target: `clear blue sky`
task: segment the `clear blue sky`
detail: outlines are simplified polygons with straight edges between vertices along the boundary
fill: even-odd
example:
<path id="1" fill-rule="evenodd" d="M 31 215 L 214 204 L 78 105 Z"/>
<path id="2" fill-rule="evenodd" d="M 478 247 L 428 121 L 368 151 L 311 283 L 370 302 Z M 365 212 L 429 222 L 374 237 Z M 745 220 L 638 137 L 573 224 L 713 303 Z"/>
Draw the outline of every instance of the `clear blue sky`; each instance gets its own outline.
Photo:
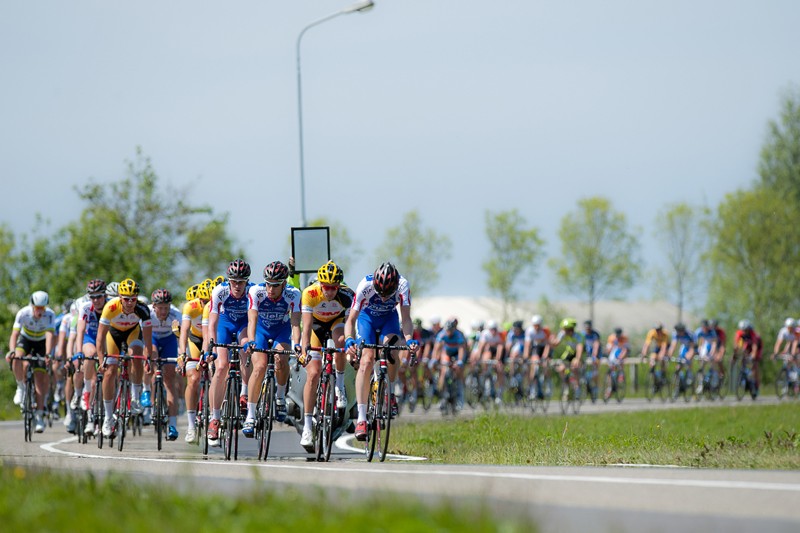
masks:
<path id="1" fill-rule="evenodd" d="M 481 263 L 488 253 L 483 212 L 519 208 L 547 241 L 547 254 L 558 254 L 558 221 L 581 197 L 606 194 L 641 232 L 646 257 L 656 255 L 652 231 L 654 215 L 667 202 L 686 201 L 715 206 L 725 194 L 752 182 L 768 120 L 778 117 L 780 94 L 800 79 L 800 1 L 570 1 L 377 0 L 373 11 L 339 17 L 309 31 L 303 41 L 306 182 L 309 219 L 323 214 L 343 223 L 368 255 L 347 275 L 352 281 L 374 268 L 371 252 L 408 209 L 419 208 L 424 222 L 452 238 L 454 258 L 441 264 L 442 280 L 433 292 L 440 295 L 487 295 Z M 295 41 L 304 25 L 350 4 L 347 0 L 118 2 L 50 1 L 0 3 L 0 166 L 5 200 L 0 219 L 20 234 L 31 231 L 37 211 L 58 227 L 77 216 L 81 207 L 71 188 L 92 177 L 100 181 L 119 179 L 139 144 L 164 182 L 194 185 L 193 201 L 231 212 L 231 227 L 258 271 L 270 260 L 284 256 L 289 228 L 300 223 Z M 551 288 L 552 277 L 544 264 L 538 282 L 520 293 L 525 298 L 564 297 Z M 633 297 L 650 295 L 645 285 L 629 293 Z"/>

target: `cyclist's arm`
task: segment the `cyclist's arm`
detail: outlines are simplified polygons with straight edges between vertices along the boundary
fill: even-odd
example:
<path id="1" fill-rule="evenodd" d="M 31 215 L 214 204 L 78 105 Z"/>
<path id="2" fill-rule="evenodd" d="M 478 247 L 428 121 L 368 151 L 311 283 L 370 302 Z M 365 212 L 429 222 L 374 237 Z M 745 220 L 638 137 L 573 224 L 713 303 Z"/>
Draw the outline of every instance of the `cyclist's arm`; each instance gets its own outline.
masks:
<path id="1" fill-rule="evenodd" d="M 351 308 L 351 311 L 345 322 L 345 339 L 351 338 L 356 339 L 354 334 L 355 330 L 355 325 L 360 312 L 357 308 Z M 305 327 L 304 329 L 304 336 L 305 334 Z"/>
<path id="2" fill-rule="evenodd" d="M 78 347 L 78 351 L 82 351 L 83 343 L 83 338 L 85 333 L 86 325 L 86 321 L 83 319 L 79 319 L 77 326 L 76 333 L 76 344 Z"/>
<path id="3" fill-rule="evenodd" d="M 247 336 L 250 341 L 255 341 L 256 337 L 256 333 L 258 318 L 258 310 L 252 308 L 248 309 L 247 316 L 248 314 Z M 266 348 L 271 348 L 270 346 Z"/>
<path id="4" fill-rule="evenodd" d="M 144 355 L 149 359 L 153 357 L 154 349 L 153 351 L 152 325 L 147 326 L 143 327 L 143 336 L 145 347 L 145 351 Z"/>
<path id="5" fill-rule="evenodd" d="M 207 351 L 209 343 L 211 337 L 216 335 L 217 325 L 219 316 L 218 313 L 212 310 L 210 314 L 209 314 L 207 334 L 203 337 L 203 350 Z"/>
<path id="6" fill-rule="evenodd" d="M 302 314 L 300 311 L 293 311 L 290 318 L 292 331 L 291 336 L 293 345 L 300 344 L 301 336 L 301 329 L 300 329 Z"/>
<path id="7" fill-rule="evenodd" d="M 187 353 L 187 348 L 188 336 L 191 325 L 191 320 L 187 319 L 182 319 L 181 324 L 179 339 L 179 355 L 183 355 Z"/>
<path id="8" fill-rule="evenodd" d="M 413 324 L 410 309 L 410 305 L 401 305 L 400 308 L 401 326 L 405 339 L 406 344 L 413 339 Z"/>
<path id="9" fill-rule="evenodd" d="M 52 353 L 54 340 L 55 336 L 53 331 L 49 330 L 45 334 L 45 352 L 48 356 Z"/>
<path id="10" fill-rule="evenodd" d="M 313 325 L 313 314 L 310 312 L 302 312 L 302 318 L 301 316 L 302 326 L 302 330 L 300 343 L 301 347 L 304 351 L 310 344 L 310 337 Z M 294 335 L 294 328 L 293 333 Z"/>
<path id="11" fill-rule="evenodd" d="M 98 325 L 98 329 L 96 341 L 96 345 L 98 357 L 107 356 L 106 337 L 109 330 L 109 326 L 105 324 L 101 323 Z"/>
<path id="12" fill-rule="evenodd" d="M 781 353 L 780 348 L 782 347 L 783 341 L 783 340 L 779 334 L 776 340 L 775 346 L 774 347 L 773 354 L 777 354 Z"/>

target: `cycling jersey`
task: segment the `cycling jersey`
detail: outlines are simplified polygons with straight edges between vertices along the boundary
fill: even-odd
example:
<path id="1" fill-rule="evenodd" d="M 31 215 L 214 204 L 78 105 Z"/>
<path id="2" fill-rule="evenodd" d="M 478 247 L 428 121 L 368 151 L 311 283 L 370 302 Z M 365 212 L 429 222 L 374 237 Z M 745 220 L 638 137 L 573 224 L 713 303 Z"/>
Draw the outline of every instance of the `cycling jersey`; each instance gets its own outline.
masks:
<path id="1" fill-rule="evenodd" d="M 27 305 L 17 312 L 13 326 L 13 330 L 19 331 L 21 337 L 31 341 L 41 341 L 45 340 L 47 332 L 55 333 L 55 314 L 53 310 L 47 307 L 39 319 L 34 316 L 33 306 Z"/>
<path id="2" fill-rule="evenodd" d="M 169 337 L 175 337 L 172 327 L 172 323 L 176 321 L 180 322 L 182 318 L 181 312 L 175 307 L 171 305 L 170 310 L 165 320 L 159 320 L 152 305 L 149 306 L 150 312 L 150 317 L 152 328 L 152 335 L 153 339 L 161 339 Z"/>
<path id="3" fill-rule="evenodd" d="M 583 332 L 584 342 L 584 356 L 591 357 L 600 357 L 602 348 L 598 346 L 598 354 L 593 353 L 595 345 L 595 341 L 600 342 L 601 338 L 600 333 L 593 329 L 588 332 Z"/>
<path id="4" fill-rule="evenodd" d="M 197 339 L 202 339 L 202 330 L 204 310 L 205 307 L 200 299 L 195 299 L 184 303 L 181 320 L 184 321 L 189 322 L 189 335 L 193 336 Z"/>
<path id="5" fill-rule="evenodd" d="M 694 339 L 691 333 L 687 331 L 681 333 L 674 331 L 672 337 L 672 341 L 676 346 L 680 346 L 679 356 L 681 359 L 685 358 L 688 352 L 694 345 Z"/>
<path id="6" fill-rule="evenodd" d="M 291 317 L 293 313 L 300 312 L 301 293 L 297 288 L 287 285 L 283 289 L 281 296 L 274 301 L 267 296 L 266 282 L 256 285 L 251 286 L 248 293 L 249 305 L 247 310 L 256 310 L 258 314 L 255 340 L 258 346 L 268 348 L 273 346 L 267 346 L 269 340 L 282 344 L 291 342 Z"/>
<path id="7" fill-rule="evenodd" d="M 216 341 L 220 343 L 236 342 L 239 333 L 247 327 L 247 313 L 249 306 L 248 291 L 254 285 L 248 282 L 241 298 L 233 298 L 230 285 L 227 281 L 216 286 L 212 292 L 210 314 L 218 314 L 218 319 L 216 335 Z"/>
<path id="8" fill-rule="evenodd" d="M 532 352 L 539 356 L 542 356 L 551 336 L 550 330 L 546 327 L 541 327 L 537 328 L 532 326 L 525 331 L 525 340 L 531 342 Z"/>
<path id="9" fill-rule="evenodd" d="M 584 343 L 583 337 L 579 332 L 573 332 L 572 334 L 568 334 L 563 330 L 561 330 L 558 335 L 556 341 L 557 345 L 565 345 L 566 348 L 562 354 L 562 359 L 571 360 L 575 357 L 577 348 L 578 345 Z"/>
<path id="10" fill-rule="evenodd" d="M 615 334 L 611 334 L 607 339 L 607 343 L 606 343 L 609 348 L 609 358 L 615 359 L 619 357 L 624 349 L 630 349 L 628 336 L 622 335 L 618 336 Z"/>
<path id="11" fill-rule="evenodd" d="M 795 328 L 782 327 L 779 332 L 777 338 L 782 341 L 793 342 L 798 338 L 796 332 Z"/>
<path id="12" fill-rule="evenodd" d="M 662 328 L 660 332 L 654 328 L 647 333 L 644 345 L 647 347 L 650 352 L 658 352 L 664 344 L 668 343 L 669 337 L 667 331 Z"/>
<path id="13" fill-rule="evenodd" d="M 408 282 L 402 275 L 399 280 L 398 288 L 394 295 L 386 300 L 380 297 L 375 290 L 372 283 L 373 275 L 368 275 L 358 284 L 350 311 L 355 310 L 359 312 L 356 327 L 357 341 L 363 340 L 368 343 L 376 343 L 375 332 L 380 331 L 383 337 L 395 334 L 402 337 L 397 306 L 410 307 L 411 303 L 411 296 Z"/>
<path id="14" fill-rule="evenodd" d="M 735 343 L 738 348 L 748 354 L 752 353 L 752 348 L 756 346 L 756 354 L 754 358 L 757 361 L 761 359 L 763 350 L 763 343 L 761 337 L 754 331 L 737 330 L 735 337 Z"/>
<path id="15" fill-rule="evenodd" d="M 717 340 L 717 336 L 715 331 L 711 329 L 707 330 L 701 327 L 696 330 L 694 335 L 698 348 L 698 354 L 702 357 L 707 357 L 711 355 L 710 351 L 712 346 Z"/>
<path id="16" fill-rule="evenodd" d="M 85 322 L 85 328 L 83 334 L 83 344 L 96 344 L 97 333 L 100 319 L 102 315 L 102 310 L 98 311 L 94 306 L 91 300 L 89 300 L 81 305 L 79 312 L 79 321 L 82 320 Z M 77 348 L 81 350 L 82 346 Z"/>
<path id="17" fill-rule="evenodd" d="M 451 333 L 449 333 L 444 329 L 436 336 L 436 344 L 442 343 L 445 354 L 449 357 L 456 357 L 458 354 L 461 347 L 466 345 L 466 340 L 463 334 L 460 330 L 456 329 Z"/>
<path id="18" fill-rule="evenodd" d="M 121 299 L 118 297 L 112 299 L 107 303 L 102 312 L 99 323 L 108 326 L 112 329 L 125 332 L 138 328 L 141 322 L 142 327 L 147 327 L 151 326 L 150 311 L 145 303 L 137 302 L 132 313 L 128 313 L 124 312 Z"/>
<path id="19" fill-rule="evenodd" d="M 506 342 L 510 345 L 512 350 L 516 347 L 520 354 L 524 351 L 525 334 L 522 328 L 517 334 L 513 329 L 508 332 L 506 338 Z"/>
<path id="20" fill-rule="evenodd" d="M 350 312 L 350 308 L 353 304 L 354 294 L 351 288 L 341 285 L 335 297 L 331 300 L 325 299 L 320 283 L 318 281 L 303 289 L 301 301 L 303 313 L 311 313 L 313 317 L 316 321 L 329 322 L 346 317 Z"/>

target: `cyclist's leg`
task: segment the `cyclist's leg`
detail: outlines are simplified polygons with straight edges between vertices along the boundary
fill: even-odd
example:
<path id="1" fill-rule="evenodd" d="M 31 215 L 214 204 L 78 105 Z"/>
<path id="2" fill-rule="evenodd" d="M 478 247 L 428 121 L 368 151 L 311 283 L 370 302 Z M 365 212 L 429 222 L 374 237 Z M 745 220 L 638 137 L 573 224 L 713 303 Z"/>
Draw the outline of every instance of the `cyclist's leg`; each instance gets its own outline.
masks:
<path id="1" fill-rule="evenodd" d="M 375 350 L 371 349 L 363 349 L 361 355 L 358 370 L 356 374 L 356 394 L 358 415 L 357 416 L 357 423 L 366 422 L 367 401 L 368 397 L 371 377 L 375 360 Z M 370 344 L 376 343 L 375 329 L 372 322 L 372 318 L 366 313 L 359 313 L 356 326 L 356 341 L 359 343 L 364 342 Z"/>
<path id="2" fill-rule="evenodd" d="M 254 393 L 248 396 L 246 422 L 254 422 L 256 414 L 256 407 L 258 400 L 258 396 L 266 371 L 268 360 L 268 355 L 260 352 L 255 352 L 251 354 L 251 363 L 252 369 L 250 373 L 248 384 L 248 390 Z M 271 348 L 271 346 L 266 346 L 261 340 L 259 335 L 257 335 L 257 346 L 265 348 Z"/>
<path id="3" fill-rule="evenodd" d="M 242 360 L 242 364 L 240 365 L 241 379 L 240 397 L 248 398 L 249 380 L 252 367 L 245 364 L 244 363 L 246 355 L 241 354 Z M 237 333 L 237 341 L 239 345 L 243 346 L 250 340 L 247 336 L 246 328 L 247 328 L 246 322 Z M 256 390 L 257 392 L 260 388 L 259 386 Z"/>

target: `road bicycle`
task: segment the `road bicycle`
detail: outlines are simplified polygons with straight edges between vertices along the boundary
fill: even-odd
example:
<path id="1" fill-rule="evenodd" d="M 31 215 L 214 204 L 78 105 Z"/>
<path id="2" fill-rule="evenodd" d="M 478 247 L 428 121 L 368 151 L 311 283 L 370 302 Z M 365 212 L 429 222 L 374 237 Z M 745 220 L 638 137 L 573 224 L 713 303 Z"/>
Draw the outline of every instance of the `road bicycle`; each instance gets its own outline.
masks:
<path id="1" fill-rule="evenodd" d="M 88 436 L 85 434 L 85 430 L 88 420 L 88 413 L 82 407 L 82 401 L 77 401 L 77 404 L 72 411 L 73 420 L 75 424 L 75 432 L 79 443 L 86 444 Z M 67 366 L 67 380 L 73 380 L 76 369 L 74 365 L 76 361 L 82 366 L 85 359 L 82 353 L 77 353 L 71 357 L 70 362 Z"/>
<path id="2" fill-rule="evenodd" d="M 507 399 L 511 405 L 519 407 L 528 407 L 529 395 L 530 384 L 528 380 L 529 370 L 529 361 L 520 359 L 522 357 L 517 355 L 510 366 L 507 378 Z"/>
<path id="3" fill-rule="evenodd" d="M 162 373 L 163 364 L 173 363 L 177 363 L 177 358 L 161 358 L 159 349 L 158 357 L 151 362 L 155 362 L 155 371 L 152 385 L 154 397 L 152 411 L 152 420 L 154 425 L 157 442 L 157 449 L 161 452 L 163 439 L 168 430 L 169 418 L 167 395 Z"/>
<path id="4" fill-rule="evenodd" d="M 622 402 L 626 395 L 627 389 L 626 374 L 624 367 L 623 360 L 615 358 L 609 358 L 608 363 L 608 369 L 604 379 L 604 386 L 603 399 L 606 404 L 610 400 L 613 395 L 619 404 Z"/>
<path id="5" fill-rule="evenodd" d="M 754 365 L 757 364 L 751 354 L 746 354 L 740 367 L 740 371 L 737 377 L 736 388 L 736 393 L 737 400 L 741 401 L 745 395 L 749 393 L 754 401 L 758 395 L 758 387 L 755 380 Z"/>
<path id="6" fill-rule="evenodd" d="M 480 402 L 481 398 L 480 375 L 479 369 L 477 364 L 470 364 L 468 369 L 466 369 L 464 380 L 464 390 L 465 400 L 470 407 L 475 408 Z"/>
<path id="7" fill-rule="evenodd" d="M 599 378 L 598 371 L 593 365 L 591 360 L 587 360 L 583 367 L 584 369 L 582 379 L 585 388 L 586 394 L 594 405 L 598 398 L 598 387 L 596 383 L 596 378 Z"/>
<path id="8" fill-rule="evenodd" d="M 207 434 L 207 430 L 210 418 L 210 390 L 211 378 L 213 375 L 213 359 L 210 354 L 201 353 L 195 371 L 200 373 L 200 380 L 198 386 L 198 399 L 196 407 L 196 412 L 195 425 L 198 438 L 201 439 L 201 447 L 203 458 L 207 460 L 208 456 L 209 442 Z"/>
<path id="9" fill-rule="evenodd" d="M 580 366 L 576 369 L 570 368 L 570 361 L 563 361 L 565 367 L 560 381 L 561 385 L 560 395 L 559 393 L 561 413 L 566 414 L 571 410 L 574 414 L 578 414 L 583 401 L 582 390 L 583 392 L 582 369 Z"/>
<path id="10" fill-rule="evenodd" d="M 294 355 L 294 351 L 271 348 L 267 349 L 253 348 L 253 352 L 263 353 L 267 355 L 267 365 L 264 377 L 262 381 L 256 407 L 255 430 L 255 436 L 258 442 L 258 459 L 266 461 L 270 445 L 272 432 L 276 416 L 276 372 L 274 360 L 275 355 Z M 268 345 L 273 346 L 273 341 L 269 340 Z"/>
<path id="11" fill-rule="evenodd" d="M 458 411 L 458 388 L 459 384 L 456 375 L 456 369 L 458 365 L 457 355 L 450 359 L 445 371 L 444 382 L 441 393 L 441 398 L 440 409 L 443 416 L 447 416 L 449 414 L 456 415 Z"/>
<path id="12" fill-rule="evenodd" d="M 229 369 L 225 384 L 225 393 L 221 408 L 220 437 L 223 443 L 223 451 L 225 460 L 238 460 L 238 439 L 244 420 L 239 403 L 239 392 L 241 388 L 240 352 L 244 348 L 237 344 L 220 344 L 211 339 L 209 343 L 209 350 L 219 347 L 229 350 Z"/>
<path id="13" fill-rule="evenodd" d="M 713 361 L 704 361 L 697 375 L 698 384 L 695 392 L 696 399 L 698 402 L 703 394 L 708 400 L 712 401 L 717 398 L 724 399 L 728 389 L 727 378 L 720 373 Z"/>
<path id="14" fill-rule="evenodd" d="M 682 395 L 686 403 L 691 400 L 693 391 L 692 390 L 693 376 L 691 368 L 691 362 L 685 358 L 679 357 L 676 361 L 676 365 L 671 382 L 671 401 L 674 402 Z"/>
<path id="15" fill-rule="evenodd" d="M 391 394 L 388 377 L 388 365 L 396 363 L 391 351 L 398 350 L 408 350 L 408 346 L 396 345 L 398 339 L 397 335 L 391 335 L 384 344 L 367 344 L 362 340 L 358 347 L 357 360 L 360 361 L 363 349 L 371 349 L 376 350 L 375 362 L 370 383 L 367 408 L 367 422 L 368 427 L 367 438 L 364 443 L 367 460 L 371 463 L 377 446 L 379 461 L 384 462 L 387 456 L 392 415 Z"/>
<path id="16" fill-rule="evenodd" d="M 118 442 L 117 445 L 120 452 L 123 450 L 124 443 L 129 423 L 133 421 L 132 432 L 134 435 L 141 434 L 140 418 L 139 413 L 132 414 L 131 405 L 131 386 L 129 370 L 130 362 L 134 360 L 148 360 L 144 355 L 129 355 L 127 352 L 127 345 L 122 343 L 120 354 L 116 356 L 110 356 L 118 358 L 119 364 L 119 372 L 117 388 L 117 393 L 114 402 L 114 427 L 111 434 L 110 443 L 113 448 L 113 440 L 117 438 Z"/>
<path id="17" fill-rule="evenodd" d="M 800 393 L 800 377 L 798 374 L 798 368 L 793 356 L 787 353 L 784 353 L 777 356 L 781 359 L 781 367 L 776 377 L 775 384 L 776 395 L 780 400 L 787 396 L 791 397 L 797 397 Z"/>
<path id="18" fill-rule="evenodd" d="M 339 416 L 336 406 L 335 383 L 334 355 L 343 351 L 342 349 L 337 349 L 333 340 L 327 337 L 325 347 L 319 349 L 322 355 L 322 370 L 316 393 L 313 415 L 313 438 L 315 458 L 319 461 L 329 461 L 333 444 L 333 436 Z"/>
<path id="19" fill-rule="evenodd" d="M 533 413 L 538 409 L 545 413 L 548 411 L 554 388 L 552 372 L 551 369 L 553 362 L 549 359 L 540 360 L 535 370 L 531 388 L 532 401 L 530 403 Z"/>
<path id="20" fill-rule="evenodd" d="M 41 362 L 47 365 L 47 358 L 39 355 L 28 355 L 22 356 L 14 355 L 11 359 L 25 362 L 25 381 L 23 398 L 20 407 L 23 418 L 24 434 L 24 441 L 28 442 L 32 441 L 36 406 L 35 393 L 34 370 L 33 364 Z"/>
<path id="21" fill-rule="evenodd" d="M 649 367 L 646 377 L 645 390 L 645 395 L 648 401 L 652 401 L 657 395 L 663 402 L 671 397 L 671 384 L 666 375 L 660 363 L 656 363 L 655 366 Z"/>

